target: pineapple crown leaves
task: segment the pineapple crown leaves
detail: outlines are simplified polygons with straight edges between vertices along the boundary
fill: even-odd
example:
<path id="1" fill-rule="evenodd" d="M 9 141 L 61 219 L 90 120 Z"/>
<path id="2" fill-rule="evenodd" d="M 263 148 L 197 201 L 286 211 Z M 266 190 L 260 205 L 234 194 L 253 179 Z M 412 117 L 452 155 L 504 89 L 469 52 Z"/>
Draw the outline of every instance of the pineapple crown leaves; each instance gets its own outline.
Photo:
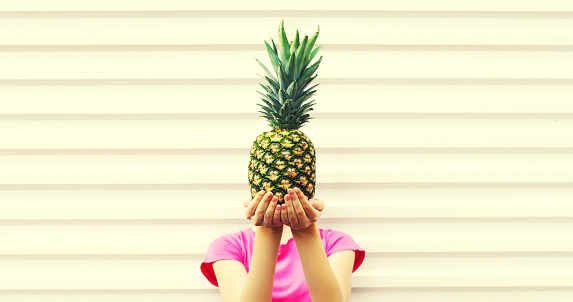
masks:
<path id="1" fill-rule="evenodd" d="M 266 93 L 258 92 L 262 97 L 263 104 L 258 104 L 261 108 L 262 117 L 266 118 L 273 129 L 298 129 L 311 119 L 309 113 L 315 103 L 310 99 L 317 90 L 313 90 L 318 84 L 308 87 L 311 82 L 316 78 L 314 74 L 322 60 L 322 56 L 315 62 L 310 64 L 322 46 L 313 48 L 320 32 L 320 26 L 317 31 L 309 40 L 308 34 L 301 40 L 297 29 L 293 41 L 289 41 L 285 32 L 283 19 L 279 27 L 278 42 L 279 48 L 271 37 L 271 45 L 265 40 L 265 44 L 274 72 L 273 74 L 263 63 L 256 59 L 265 72 L 267 76 L 258 75 L 266 80 L 266 84 L 260 84 Z"/>

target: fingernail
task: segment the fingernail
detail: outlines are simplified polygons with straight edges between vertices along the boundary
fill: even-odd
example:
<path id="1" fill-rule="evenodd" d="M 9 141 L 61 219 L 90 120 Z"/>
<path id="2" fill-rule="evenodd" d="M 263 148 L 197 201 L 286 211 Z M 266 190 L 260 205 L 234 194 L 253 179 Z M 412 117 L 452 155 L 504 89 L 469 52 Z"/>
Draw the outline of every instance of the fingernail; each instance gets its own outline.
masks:
<path id="1" fill-rule="evenodd" d="M 300 189 L 297 187 L 294 188 L 294 189 L 297 193 L 300 192 Z"/>
<path id="2" fill-rule="evenodd" d="M 262 190 L 260 192 L 259 190 L 259 195 L 262 196 L 266 193 L 264 192 L 266 191 Z"/>
<path id="3" fill-rule="evenodd" d="M 291 197 L 290 199 L 290 195 L 287 195 L 283 198 L 287 201 L 290 201 Z"/>
<path id="4" fill-rule="evenodd" d="M 271 201 L 272 202 L 274 203 L 277 202 L 278 198 L 275 196 L 274 196 Z"/>

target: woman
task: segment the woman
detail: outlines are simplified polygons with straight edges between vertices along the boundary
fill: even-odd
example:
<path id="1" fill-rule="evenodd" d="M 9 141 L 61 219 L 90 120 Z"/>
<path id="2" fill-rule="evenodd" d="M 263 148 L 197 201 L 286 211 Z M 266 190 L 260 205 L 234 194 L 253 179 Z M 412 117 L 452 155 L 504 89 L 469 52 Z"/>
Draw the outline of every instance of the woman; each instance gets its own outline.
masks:
<path id="1" fill-rule="evenodd" d="M 262 191 L 251 200 L 243 203 L 246 207 L 245 217 L 253 222 L 253 226 L 240 232 L 224 235 L 214 240 L 210 245 L 206 256 L 201 266 L 201 271 L 213 285 L 218 286 L 224 302 L 280 302 L 284 301 L 343 302 L 349 301 L 351 289 L 351 275 L 363 262 L 366 253 L 354 241 L 351 236 L 339 231 L 318 228 L 316 223 L 325 205 L 320 199 L 308 200 L 299 189 L 289 189 L 283 205 L 278 205 L 276 195 Z"/>

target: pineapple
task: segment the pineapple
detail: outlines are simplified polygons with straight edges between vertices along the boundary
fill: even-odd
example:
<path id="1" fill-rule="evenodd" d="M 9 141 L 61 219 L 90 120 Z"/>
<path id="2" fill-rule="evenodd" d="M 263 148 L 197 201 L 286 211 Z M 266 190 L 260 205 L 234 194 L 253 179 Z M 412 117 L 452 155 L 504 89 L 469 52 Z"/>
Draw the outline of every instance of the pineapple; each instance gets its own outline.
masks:
<path id="1" fill-rule="evenodd" d="M 262 104 L 256 104 L 263 108 L 260 112 L 267 121 L 272 129 L 257 136 L 250 151 L 250 157 L 248 171 L 250 190 L 253 197 L 261 190 L 271 192 L 278 197 L 278 203 L 283 204 L 287 189 L 298 187 L 308 199 L 314 197 L 316 177 L 316 165 L 315 148 L 308 136 L 299 130 L 311 117 L 308 113 L 314 104 L 314 100 L 309 100 L 317 90 L 313 90 L 318 84 L 308 88 L 309 84 L 317 77 L 314 73 L 322 60 L 322 56 L 311 65 L 311 62 L 321 47 L 317 47 L 313 50 L 320 29 L 309 39 L 307 35 L 300 41 L 298 29 L 293 41 L 289 42 L 285 33 L 283 20 L 279 26 L 278 49 L 271 37 L 272 47 L 265 41 L 274 74 L 257 59 L 267 76 L 262 77 L 267 81 L 266 85 L 260 84 L 266 93 L 257 92 L 262 95 Z"/>

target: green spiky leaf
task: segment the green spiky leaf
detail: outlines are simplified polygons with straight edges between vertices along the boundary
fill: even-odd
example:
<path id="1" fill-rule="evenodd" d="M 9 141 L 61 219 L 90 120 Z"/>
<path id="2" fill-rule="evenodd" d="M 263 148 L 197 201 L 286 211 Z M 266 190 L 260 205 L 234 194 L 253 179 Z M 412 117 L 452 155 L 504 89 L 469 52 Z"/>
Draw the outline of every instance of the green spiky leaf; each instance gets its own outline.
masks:
<path id="1" fill-rule="evenodd" d="M 322 56 L 321 56 L 318 61 L 313 64 L 307 69 L 305 71 L 301 76 L 300 79 L 301 82 L 303 82 L 315 72 L 319 66 L 322 60 Z"/>
<path id="2" fill-rule="evenodd" d="M 256 59 L 260 66 L 264 69 L 268 76 L 276 82 L 277 81 L 274 77 L 274 76 L 266 67 L 266 66 L 257 59 Z"/>
<path id="3" fill-rule="evenodd" d="M 308 39 L 308 35 L 303 38 L 303 41 L 297 50 L 295 54 L 296 54 L 296 65 L 295 78 L 299 78 L 300 74 L 303 69 L 303 65 L 305 53 L 305 49 L 307 44 Z"/>
<path id="4" fill-rule="evenodd" d="M 310 55 L 312 48 L 313 48 L 316 41 L 320 32 L 320 28 L 318 25 L 317 31 L 311 38 L 309 41 L 308 46 L 305 51 L 304 60 L 305 64 L 309 63 L 312 59 L 311 57 L 310 59 Z"/>
<path id="5" fill-rule="evenodd" d="M 290 82 L 288 79 L 286 72 L 283 67 L 282 63 L 279 63 L 278 71 L 279 71 L 278 77 L 280 86 L 279 84 L 280 89 L 286 89 L 290 83 Z"/>
<path id="6" fill-rule="evenodd" d="M 259 76 L 266 79 L 269 84 L 270 85 L 265 85 L 266 87 L 271 89 L 274 94 L 276 94 L 279 88 L 278 87 L 278 83 L 274 81 L 267 76 L 263 76 L 259 74 L 256 75 L 260 75 Z"/>
<path id="7" fill-rule="evenodd" d="M 293 40 L 289 42 L 284 26 L 284 20 L 279 24 L 277 44 L 271 36 L 270 43 L 265 40 L 265 45 L 274 73 L 259 60 L 257 62 L 265 72 L 266 76 L 258 75 L 265 79 L 266 85 L 261 84 L 265 93 L 257 91 L 262 97 L 261 102 L 257 104 L 261 109 L 261 116 L 265 118 L 273 129 L 298 129 L 311 118 L 308 112 L 312 111 L 315 103 L 312 97 L 318 84 L 311 85 L 312 81 L 317 77 L 316 72 L 322 61 L 322 56 L 314 64 L 312 61 L 322 46 L 314 48 L 319 34 L 320 26 L 312 38 L 306 35 L 302 38 L 297 28 Z"/>
<path id="8" fill-rule="evenodd" d="M 273 39 L 271 37 L 272 46 L 273 44 L 272 50 L 273 48 L 274 53 L 278 55 L 278 50 L 276 45 Z"/>
<path id="9" fill-rule="evenodd" d="M 283 19 L 279 28 L 279 37 L 280 53 L 280 57 L 282 62 L 286 62 L 288 61 L 290 52 L 288 51 L 290 50 L 289 43 L 286 33 L 284 29 L 284 21 Z"/>
<path id="10" fill-rule="evenodd" d="M 300 42 L 299 36 L 299 32 L 297 28 L 294 40 L 290 43 L 291 45 L 290 52 L 291 54 L 294 53 L 299 46 Z"/>
<path id="11" fill-rule="evenodd" d="M 280 108 L 281 105 L 279 101 L 278 102 L 278 98 L 276 99 L 267 94 L 266 95 L 258 91 L 257 92 L 263 96 L 263 100 L 266 101 L 268 101 L 267 105 L 268 105 L 277 111 L 279 107 Z"/>
<path id="12" fill-rule="evenodd" d="M 289 86 L 286 91 L 287 95 L 292 96 L 293 96 L 293 92 L 296 91 L 297 87 L 297 83 L 295 79 Z"/>
<path id="13" fill-rule="evenodd" d="M 319 46 L 313 50 L 310 56 L 309 61 L 309 62 L 312 61 L 312 60 L 321 48 L 323 46 Z"/>
<path id="14" fill-rule="evenodd" d="M 294 79 L 295 70 L 296 60 L 296 55 L 294 54 L 292 54 L 286 66 L 286 70 L 288 75 L 289 80 Z"/>
<path id="15" fill-rule="evenodd" d="M 266 44 L 268 54 L 271 61 L 271 65 L 272 65 L 276 73 L 278 73 L 277 69 L 278 63 L 279 65 L 280 60 L 277 55 L 275 50 L 272 49 L 269 44 L 265 41 L 265 46 Z M 274 43 L 273 41 L 273 45 L 274 47 Z"/>

